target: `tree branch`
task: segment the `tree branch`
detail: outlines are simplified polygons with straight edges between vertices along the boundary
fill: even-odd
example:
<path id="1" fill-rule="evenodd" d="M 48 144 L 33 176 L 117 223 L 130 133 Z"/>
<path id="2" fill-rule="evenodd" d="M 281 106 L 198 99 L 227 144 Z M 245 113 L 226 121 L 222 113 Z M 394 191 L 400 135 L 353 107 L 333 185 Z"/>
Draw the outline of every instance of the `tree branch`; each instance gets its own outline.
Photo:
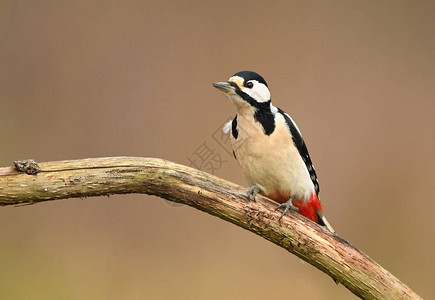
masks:
<path id="1" fill-rule="evenodd" d="M 15 167 L 0 168 L 0 205 L 32 204 L 49 200 L 117 194 L 140 193 L 155 195 L 174 202 L 186 204 L 230 222 L 251 231 L 285 249 L 316 267 L 341 283 L 357 296 L 367 299 L 422 299 L 395 277 L 363 253 L 344 240 L 328 232 L 316 224 L 294 212 L 289 213 L 279 222 L 280 212 L 275 212 L 276 203 L 259 195 L 256 202 L 248 201 L 245 188 L 201 171 L 160 159 L 129 157 L 114 157 L 41 163 L 33 168 L 38 171 L 24 170 L 18 171 L 20 164 Z"/>

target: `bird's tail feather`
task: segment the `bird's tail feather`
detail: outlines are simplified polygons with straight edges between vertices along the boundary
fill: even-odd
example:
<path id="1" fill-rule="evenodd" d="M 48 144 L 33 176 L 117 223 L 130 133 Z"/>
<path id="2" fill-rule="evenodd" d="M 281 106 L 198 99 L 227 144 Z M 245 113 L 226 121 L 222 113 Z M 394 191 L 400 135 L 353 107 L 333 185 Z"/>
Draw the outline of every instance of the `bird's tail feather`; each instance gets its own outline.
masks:
<path id="1" fill-rule="evenodd" d="M 324 225 L 331 233 L 335 233 L 335 231 L 327 220 L 325 216 L 323 214 L 319 209 L 317 209 L 317 213 L 319 220 L 318 219 L 319 224 Z M 323 224 L 320 223 L 322 222 Z"/>

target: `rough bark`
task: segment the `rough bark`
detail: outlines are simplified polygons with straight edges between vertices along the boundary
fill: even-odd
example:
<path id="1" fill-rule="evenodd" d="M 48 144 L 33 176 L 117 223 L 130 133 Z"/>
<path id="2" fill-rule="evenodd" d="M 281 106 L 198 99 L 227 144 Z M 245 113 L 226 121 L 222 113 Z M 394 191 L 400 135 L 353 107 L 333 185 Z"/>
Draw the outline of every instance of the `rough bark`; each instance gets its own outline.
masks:
<path id="1" fill-rule="evenodd" d="M 289 213 L 279 222 L 280 212 L 275 211 L 276 203 L 259 195 L 256 202 L 249 201 L 246 195 L 246 189 L 237 185 L 201 171 L 160 159 L 129 157 L 113 157 L 39 163 L 36 167 L 22 162 L 16 162 L 16 167 L 0 168 L 0 205 L 32 204 L 50 200 L 117 194 L 140 193 L 155 195 L 174 202 L 186 204 L 230 222 L 251 231 L 285 249 L 324 272 L 343 285 L 356 295 L 365 299 L 422 299 L 390 273 L 366 255 L 338 236 L 331 234 L 316 224 L 294 212 Z"/>

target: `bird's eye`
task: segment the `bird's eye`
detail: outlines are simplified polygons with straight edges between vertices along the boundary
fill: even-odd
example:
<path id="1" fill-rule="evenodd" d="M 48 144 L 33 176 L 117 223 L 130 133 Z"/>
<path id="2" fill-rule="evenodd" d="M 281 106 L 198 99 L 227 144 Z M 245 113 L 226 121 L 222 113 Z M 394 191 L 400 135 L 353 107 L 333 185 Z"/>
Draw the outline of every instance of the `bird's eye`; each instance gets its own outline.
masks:
<path id="1" fill-rule="evenodd" d="M 250 81 L 246 83 L 246 87 L 251 88 L 254 86 L 253 82 Z"/>

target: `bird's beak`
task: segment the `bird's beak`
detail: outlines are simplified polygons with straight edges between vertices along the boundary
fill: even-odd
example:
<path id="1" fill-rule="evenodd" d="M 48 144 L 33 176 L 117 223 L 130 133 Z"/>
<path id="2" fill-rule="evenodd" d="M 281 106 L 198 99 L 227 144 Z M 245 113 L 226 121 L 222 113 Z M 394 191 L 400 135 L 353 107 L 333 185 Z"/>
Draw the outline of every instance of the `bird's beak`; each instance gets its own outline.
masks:
<path id="1" fill-rule="evenodd" d="M 228 82 L 214 82 L 213 85 L 216 88 L 227 94 L 234 91 L 234 87 Z"/>

